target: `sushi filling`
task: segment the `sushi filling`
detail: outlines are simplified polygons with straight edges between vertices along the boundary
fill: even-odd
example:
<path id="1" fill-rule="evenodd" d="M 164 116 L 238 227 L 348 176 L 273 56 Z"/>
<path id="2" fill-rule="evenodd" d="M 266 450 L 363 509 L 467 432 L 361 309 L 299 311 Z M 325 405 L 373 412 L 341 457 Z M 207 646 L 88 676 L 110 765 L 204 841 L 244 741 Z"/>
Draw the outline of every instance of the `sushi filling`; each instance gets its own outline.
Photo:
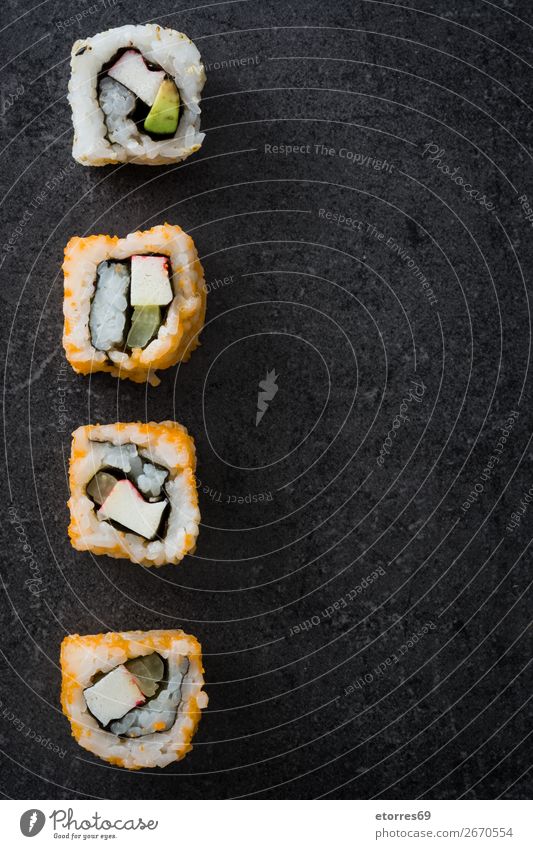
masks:
<path id="1" fill-rule="evenodd" d="M 188 657 L 180 656 L 169 664 L 157 652 L 126 661 L 105 674 L 98 673 L 94 676 L 89 687 L 83 691 L 88 710 L 102 728 L 118 736 L 134 738 L 171 729 L 174 724 L 182 698 L 183 683 L 189 669 Z"/>
<path id="2" fill-rule="evenodd" d="M 132 138 L 138 138 L 144 134 L 156 141 L 174 137 L 177 131 L 180 118 L 181 102 L 180 93 L 174 80 L 160 67 L 147 61 L 137 49 L 126 49 L 117 54 L 100 72 L 98 82 L 98 100 L 105 117 L 108 141 L 123 145 Z"/>
<path id="3" fill-rule="evenodd" d="M 127 298 L 130 280 L 129 270 L 125 264 L 118 262 L 101 262 L 98 267 L 97 272 L 98 276 L 96 289 L 92 304 L 89 324 L 93 348 L 106 351 L 123 344 L 128 306 Z"/>
<path id="4" fill-rule="evenodd" d="M 157 335 L 166 318 L 167 309 L 174 296 L 171 282 L 172 274 L 169 257 L 162 255 L 135 255 L 128 259 L 119 261 L 109 260 L 98 264 L 94 296 L 92 300 L 89 319 L 91 342 L 95 349 L 106 352 L 114 350 L 121 351 L 145 348 Z"/>
<path id="5" fill-rule="evenodd" d="M 137 446 L 130 444 L 115 446 L 108 444 L 104 455 L 102 467 L 89 481 L 86 488 L 86 494 L 93 502 L 98 519 L 109 523 L 118 530 L 134 533 L 148 540 L 164 537 L 170 509 L 170 503 L 165 490 L 165 483 L 169 474 L 167 470 L 155 464 L 138 452 Z"/>

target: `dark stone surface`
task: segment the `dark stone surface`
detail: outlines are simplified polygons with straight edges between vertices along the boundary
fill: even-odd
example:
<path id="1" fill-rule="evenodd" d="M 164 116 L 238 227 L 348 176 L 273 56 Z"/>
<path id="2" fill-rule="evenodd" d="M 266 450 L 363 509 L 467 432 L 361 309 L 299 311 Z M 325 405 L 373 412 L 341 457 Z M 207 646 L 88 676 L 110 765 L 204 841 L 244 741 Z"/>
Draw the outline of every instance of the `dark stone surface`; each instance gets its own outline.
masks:
<path id="1" fill-rule="evenodd" d="M 71 128 L 66 93 L 71 42 L 120 23 L 144 21 L 140 3 L 72 4 L 56 2 L 4 4 L 2 103 L 2 326 L 5 333 L 5 458 L 2 566 L 5 623 L 2 634 L 0 728 L 4 793 L 14 798 L 228 798 L 356 798 L 525 798 L 528 794 L 531 638 L 527 634 L 532 504 L 515 529 L 508 525 L 532 483 L 530 346 L 531 232 L 518 198 L 532 195 L 530 2 L 420 1 L 416 10 L 379 2 L 224 2 L 180 12 L 162 0 L 149 4 L 151 19 L 190 34 L 210 67 L 203 105 L 204 147 L 178 168 L 81 168 L 70 158 Z M 131 232 L 166 220 L 181 224 L 196 240 L 211 290 L 202 346 L 187 365 L 167 372 L 156 390 L 103 376 L 83 380 L 66 367 L 62 347 L 62 248 L 72 234 Z M 203 644 L 209 702 L 191 755 L 163 771 L 129 773 L 105 764 L 76 746 L 59 706 L 59 646 L 65 633 L 179 626 L 197 635 Z M 196 439 L 203 524 L 196 554 L 181 567 L 149 571 L 128 563 L 76 553 L 67 538 L 69 432 L 84 422 L 171 418 L 184 422 Z M 255 424 L 258 383 L 274 368 L 279 390 L 258 428 Z M 411 396 L 382 467 L 376 459 L 414 380 L 422 397 Z M 445 173 L 444 163 L 483 196 L 484 204 Z M 268 145 L 304 146 L 299 153 L 270 153 Z M 340 227 L 327 214 L 341 214 L 362 223 Z M 423 149 L 430 143 L 443 150 L 438 165 Z M 420 276 L 425 275 L 436 300 L 431 304 Z M 379 567 L 378 578 L 364 587 L 360 582 Z M 512 410 L 519 415 L 499 442 Z M 475 503 L 462 507 L 477 484 Z"/>

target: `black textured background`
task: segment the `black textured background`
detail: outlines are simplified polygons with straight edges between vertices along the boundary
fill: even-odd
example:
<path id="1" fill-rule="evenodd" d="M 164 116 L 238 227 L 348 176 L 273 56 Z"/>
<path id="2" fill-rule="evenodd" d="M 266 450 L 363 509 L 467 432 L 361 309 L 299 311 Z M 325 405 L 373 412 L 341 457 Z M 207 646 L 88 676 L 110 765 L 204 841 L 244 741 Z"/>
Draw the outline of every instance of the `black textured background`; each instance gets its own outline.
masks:
<path id="1" fill-rule="evenodd" d="M 1 102 L 2 147 L 1 322 L 5 335 L 5 454 L 2 585 L 6 611 L 0 644 L 2 785 L 10 798 L 108 798 L 354 798 L 523 798 L 529 796 L 531 634 L 527 632 L 533 480 L 531 437 L 531 229 L 519 197 L 533 198 L 531 79 L 533 8 L 530 2 L 462 0 L 295 2 L 240 0 L 179 8 L 167 2 L 12 3 L 3 4 Z M 211 291 L 202 346 L 185 366 L 165 372 L 156 390 L 99 375 L 84 380 L 66 366 L 62 349 L 62 250 L 71 234 L 125 233 L 166 221 L 181 224 L 195 238 Z M 129 773 L 99 761 L 76 746 L 59 706 L 58 648 L 65 633 L 181 626 L 203 642 L 209 703 L 189 757 L 164 770 Z M 196 42 L 209 69 L 203 100 L 204 146 L 179 167 L 83 168 L 72 161 L 70 113 L 66 98 L 71 42 L 122 23 L 144 21 L 150 20 L 184 31 Z M 81 423 L 167 418 L 183 422 L 196 438 L 202 519 L 198 550 L 181 566 L 154 570 L 73 551 L 67 537 L 67 466 L 71 431 Z M 258 383 L 274 368 L 279 390 L 258 428 L 255 424 Z M 382 468 L 376 459 L 413 380 L 419 384 L 419 401 L 411 397 Z M 277 155 L 267 145 L 304 145 L 304 152 Z M 328 212 L 362 221 L 359 229 L 337 225 Z M 425 276 L 436 298 L 429 300 L 415 269 Z M 487 199 L 468 196 L 453 174 Z M 425 146 L 442 151 L 433 162 Z"/>

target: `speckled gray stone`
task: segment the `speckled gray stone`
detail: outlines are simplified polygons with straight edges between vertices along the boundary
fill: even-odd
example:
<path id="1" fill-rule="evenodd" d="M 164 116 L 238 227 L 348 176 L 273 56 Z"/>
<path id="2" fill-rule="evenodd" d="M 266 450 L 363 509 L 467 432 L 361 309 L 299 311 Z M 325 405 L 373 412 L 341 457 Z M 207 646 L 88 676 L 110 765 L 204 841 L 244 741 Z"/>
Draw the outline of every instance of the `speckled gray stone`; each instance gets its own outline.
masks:
<path id="1" fill-rule="evenodd" d="M 525 798 L 530 794 L 528 745 L 531 638 L 527 636 L 532 504 L 530 329 L 531 228 L 525 203 L 533 198 L 530 101 L 531 5 L 526 2 L 419 2 L 416 9 L 382 2 L 223 2 L 181 12 L 159 0 L 149 5 L 153 20 L 190 34 L 209 68 L 203 107 L 204 147 L 178 168 L 81 168 L 70 158 L 71 126 L 66 95 L 70 46 L 76 38 L 144 17 L 138 4 L 31 4 L 4 3 L 2 103 L 2 327 L 5 333 L 5 507 L 2 512 L 5 621 L 2 635 L 0 732 L 4 794 L 16 798 L 371 798 Z M 186 365 L 163 374 L 160 387 L 148 388 L 99 375 L 87 380 L 72 373 L 62 353 L 62 250 L 71 234 L 125 233 L 165 221 L 179 223 L 196 239 L 210 293 L 202 346 Z M 59 647 L 65 633 L 180 627 L 198 636 L 204 648 L 209 705 L 187 760 L 165 769 L 131 774 L 98 761 L 76 745 L 59 705 Z M 170 419 L 184 423 L 196 439 L 202 526 L 197 552 L 182 567 L 157 570 L 73 551 L 67 538 L 69 432 L 87 422 Z M 269 372 L 270 401 L 257 427 L 258 393 Z"/>

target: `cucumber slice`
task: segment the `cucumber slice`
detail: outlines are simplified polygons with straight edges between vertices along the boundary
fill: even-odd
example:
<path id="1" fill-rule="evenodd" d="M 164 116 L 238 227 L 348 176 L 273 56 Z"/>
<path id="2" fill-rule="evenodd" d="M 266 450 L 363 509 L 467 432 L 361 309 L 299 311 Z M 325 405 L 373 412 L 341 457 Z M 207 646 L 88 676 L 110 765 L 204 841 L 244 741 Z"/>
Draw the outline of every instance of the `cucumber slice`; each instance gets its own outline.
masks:
<path id="1" fill-rule="evenodd" d="M 131 326 L 127 338 L 127 345 L 131 348 L 144 348 L 151 339 L 156 335 L 161 323 L 161 310 L 160 306 L 142 306 L 134 308 L 132 316 Z"/>
<path id="2" fill-rule="evenodd" d="M 87 485 L 86 490 L 87 495 L 98 505 L 102 505 L 105 500 L 112 490 L 117 482 L 117 478 L 110 474 L 105 472 L 98 472 Z"/>

